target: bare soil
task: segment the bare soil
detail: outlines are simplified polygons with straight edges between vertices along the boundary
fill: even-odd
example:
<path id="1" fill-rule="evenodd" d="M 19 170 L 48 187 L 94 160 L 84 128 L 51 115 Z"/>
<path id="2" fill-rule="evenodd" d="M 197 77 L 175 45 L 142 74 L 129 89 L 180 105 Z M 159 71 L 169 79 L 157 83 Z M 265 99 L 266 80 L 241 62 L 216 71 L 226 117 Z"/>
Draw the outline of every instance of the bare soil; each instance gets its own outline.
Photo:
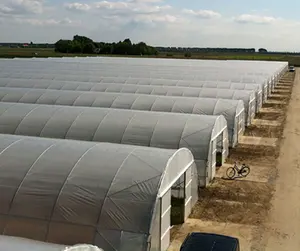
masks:
<path id="1" fill-rule="evenodd" d="M 299 69 L 297 69 L 293 91 L 290 103 L 287 112 L 287 117 L 281 146 L 280 155 L 277 161 L 277 169 L 278 173 L 275 185 L 275 192 L 271 202 L 271 209 L 264 225 L 260 232 L 256 232 L 256 236 L 261 241 L 254 243 L 253 247 L 258 248 L 255 250 L 272 251 L 277 251 L 286 250 L 295 251 L 300 250 L 300 243 L 299 239 L 300 233 L 300 202 L 299 198 L 300 192 L 300 146 L 299 142 L 300 138 L 299 132 L 300 132 L 300 75 Z"/>
<path id="2" fill-rule="evenodd" d="M 287 137 L 293 138 L 294 132 L 300 140 L 300 74 L 297 71 L 296 87 L 299 81 L 299 98 L 292 97 L 292 102 L 298 102 L 298 106 L 291 104 L 287 113 L 295 73 L 287 73 L 281 80 L 273 94 L 264 106 L 262 112 L 257 115 L 255 119 L 262 120 L 278 121 L 278 126 L 265 126 L 253 125 L 246 129 L 245 135 L 249 136 L 278 139 L 276 146 L 268 146 L 245 144 L 239 144 L 237 148 L 231 150 L 226 164 L 218 170 L 217 177 L 210 186 L 200 191 L 200 198 L 188 220 L 184 225 L 173 227 L 172 234 L 173 241 L 170 247 L 170 251 L 178 250 L 186 235 L 192 231 L 203 231 L 229 235 L 238 237 L 241 242 L 241 250 L 246 251 L 278 251 L 288 250 L 292 251 L 300 250 L 300 241 L 296 241 L 300 233 L 300 201 L 296 200 L 300 197 L 300 143 L 296 155 L 293 159 L 299 158 L 293 162 L 285 160 L 289 166 L 297 166 L 298 177 L 288 180 L 292 174 L 282 176 L 280 172 L 287 173 L 289 168 L 281 165 L 284 152 L 293 151 L 287 142 Z M 227 180 L 222 178 L 228 167 L 236 161 L 240 163 L 247 163 L 252 169 L 247 179 Z M 286 242 L 289 236 L 288 224 L 293 224 L 298 233 L 294 231 L 292 236 L 295 240 L 295 249 L 283 248 L 278 241 Z M 289 123 L 285 127 L 287 114 L 293 117 L 299 124 L 298 128 L 288 129 Z M 281 215 L 291 211 L 298 218 L 297 222 L 289 215 L 284 215 L 284 219 L 288 220 L 285 224 L 286 230 L 281 232 Z M 290 198 L 289 191 L 294 188 L 297 193 L 297 198 Z M 284 185 L 294 181 L 298 184 L 297 190 L 293 185 Z M 298 107 L 298 121 L 293 114 Z M 286 187 L 286 193 L 282 194 L 282 187 Z M 291 207 L 291 210 L 283 210 L 282 207 Z M 291 106 L 294 106 L 293 110 L 291 114 Z"/>

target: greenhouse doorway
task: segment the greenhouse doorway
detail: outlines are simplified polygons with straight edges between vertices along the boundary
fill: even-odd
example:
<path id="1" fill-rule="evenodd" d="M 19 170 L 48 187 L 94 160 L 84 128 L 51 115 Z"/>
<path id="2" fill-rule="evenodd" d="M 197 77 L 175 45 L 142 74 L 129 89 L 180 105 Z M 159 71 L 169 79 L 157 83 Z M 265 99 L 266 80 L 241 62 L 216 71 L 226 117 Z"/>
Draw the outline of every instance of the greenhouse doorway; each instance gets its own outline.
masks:
<path id="1" fill-rule="evenodd" d="M 161 228 L 161 250 L 165 250 L 169 247 L 172 230 L 172 226 L 183 224 L 190 214 L 193 206 L 193 198 L 192 187 L 194 183 L 197 186 L 197 183 L 194 182 L 192 172 L 193 165 L 186 170 L 186 171 L 172 186 L 161 198 L 161 222 L 160 220 Z"/>
<path id="2" fill-rule="evenodd" d="M 183 224 L 185 219 L 185 187 L 184 176 L 186 175 L 182 175 L 177 182 L 171 189 L 171 213 L 170 218 L 171 226 Z"/>
<path id="3" fill-rule="evenodd" d="M 215 163 L 216 169 L 219 169 L 223 164 L 224 163 L 227 156 L 227 152 L 228 138 L 227 127 L 226 129 L 222 131 L 223 132 L 219 134 L 216 139 L 217 143 L 216 142 Z"/>
<path id="4" fill-rule="evenodd" d="M 210 145 L 209 154 L 208 167 L 207 165 L 208 170 L 206 172 L 207 181 L 208 183 L 213 180 L 216 174 L 217 169 L 219 169 L 224 163 L 228 154 L 229 145 L 228 142 L 228 134 L 227 127 L 225 127 L 216 137 L 211 140 Z"/>
<path id="5" fill-rule="evenodd" d="M 230 143 L 230 148 L 235 148 L 238 144 L 239 143 L 241 138 L 244 134 L 245 130 L 245 118 L 244 113 L 239 113 L 235 118 L 235 122 L 233 130 L 229 136 L 231 144 Z"/>

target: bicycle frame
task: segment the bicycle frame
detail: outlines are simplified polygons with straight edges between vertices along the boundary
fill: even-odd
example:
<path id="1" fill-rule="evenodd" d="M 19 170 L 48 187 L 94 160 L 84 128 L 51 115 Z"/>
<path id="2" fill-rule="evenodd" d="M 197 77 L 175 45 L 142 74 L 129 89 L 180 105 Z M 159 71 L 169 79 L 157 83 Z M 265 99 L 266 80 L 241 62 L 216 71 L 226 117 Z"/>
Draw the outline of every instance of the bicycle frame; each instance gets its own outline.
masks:
<path id="1" fill-rule="evenodd" d="M 238 167 L 237 163 L 235 163 L 233 168 L 239 173 L 241 172 L 246 165 L 244 164 L 241 165 L 241 168 Z"/>

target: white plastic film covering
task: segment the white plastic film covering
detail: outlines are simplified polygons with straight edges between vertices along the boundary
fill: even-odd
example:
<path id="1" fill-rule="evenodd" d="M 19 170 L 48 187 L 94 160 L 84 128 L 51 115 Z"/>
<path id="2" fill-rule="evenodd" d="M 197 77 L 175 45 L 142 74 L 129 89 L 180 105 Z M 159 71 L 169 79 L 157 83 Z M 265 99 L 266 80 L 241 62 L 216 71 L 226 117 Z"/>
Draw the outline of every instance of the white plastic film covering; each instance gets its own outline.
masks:
<path id="1" fill-rule="evenodd" d="M 83 70 L 96 71 L 94 75 L 98 73 L 107 76 L 116 76 L 122 74 L 123 76 L 138 77 L 192 80 L 218 80 L 235 81 L 249 83 L 265 81 L 273 79 L 277 72 L 285 68 L 286 62 L 240 61 L 218 61 L 214 60 L 210 62 L 202 60 L 193 60 L 189 62 L 184 60 L 143 59 L 134 59 L 130 58 L 125 61 L 119 58 L 64 58 L 60 59 L 48 59 L 10 60 L 6 65 L 12 66 L 23 71 L 32 68 L 51 71 L 59 70 L 61 73 L 65 70 L 71 71 L 74 70 L 78 71 Z M 115 71 L 116 65 L 118 68 L 118 73 Z M 29 67 L 23 67 L 25 63 Z"/>
<path id="2" fill-rule="evenodd" d="M 94 76 L 89 76 L 88 81 L 90 82 L 94 80 L 95 82 L 100 83 L 123 84 L 147 85 L 160 86 L 171 86 L 205 88 L 231 89 L 236 90 L 254 90 L 258 92 L 263 90 L 264 80 L 260 83 L 246 83 L 235 81 L 237 82 L 215 80 L 207 81 L 203 81 L 181 80 L 163 79 L 147 78 L 143 78 L 121 77 L 123 76 L 115 77 L 98 77 L 97 74 L 90 74 Z M 76 75 L 82 75 L 82 74 L 86 75 L 86 71 L 89 73 L 88 70 L 72 74 L 74 76 L 69 76 L 67 72 L 61 71 L 58 70 L 55 74 L 60 75 L 65 75 L 64 78 L 65 81 L 78 81 L 81 77 Z M 26 77 L 26 74 L 35 73 L 30 71 L 26 71 L 22 72 L 18 72 L 18 74 L 23 73 Z M 39 71 L 39 73 L 43 73 L 48 75 L 49 73 L 53 75 L 54 72 L 43 71 Z M 6 71 L 7 74 L 4 76 L 12 76 Z M 73 79 L 77 76 L 76 80 Z M 14 70 L 13 73 L 17 73 Z"/>
<path id="3" fill-rule="evenodd" d="M 81 106 L 125 109 L 151 111 L 162 112 L 183 113 L 205 115 L 223 115 L 227 121 L 230 146 L 234 147 L 238 143 L 237 141 L 238 131 L 234 129 L 236 125 L 240 123 L 241 126 L 245 127 L 244 123 L 245 119 L 244 103 L 240 100 L 219 99 L 207 98 L 191 98 L 149 95 L 135 94 L 113 93 L 90 92 L 74 91 L 53 90 L 17 88 L 4 88 L 0 87 L 0 102 L 7 102 L 54 105 Z M 239 120 L 243 120 L 242 124 Z"/>
<path id="4" fill-rule="evenodd" d="M 277 81 L 279 75 L 286 71 L 287 62 L 273 62 L 251 61 L 250 63 L 245 61 L 218 61 L 214 60 L 210 62 L 199 60 L 192 60 L 193 62 L 181 60 L 145 59 L 102 58 L 84 58 L 28 59 L 0 60 L 0 68 L 8 77 L 12 78 L 16 75 L 29 76 L 38 72 L 48 78 L 60 80 L 91 82 L 102 82 L 109 81 L 113 83 L 143 84 L 175 86 L 188 86 L 213 88 L 248 89 L 255 90 L 258 99 L 264 102 L 273 89 Z M 258 85 L 261 91 L 257 90 Z"/>
<path id="5" fill-rule="evenodd" d="M 177 149 L 185 147 L 191 150 L 198 165 L 199 173 L 206 173 L 206 165 L 209 158 L 210 151 L 209 146 L 211 140 L 221 135 L 226 131 L 227 135 L 227 122 L 223 115 L 215 116 L 154 112 L 136 111 L 120 109 L 98 108 L 58 106 L 11 103 L 0 103 L 0 133 L 8 134 L 79 140 L 115 143 L 146 146 L 169 149 Z M 223 148 L 228 153 L 228 137 Z M 202 177 L 204 180 L 208 177 Z"/>
<path id="6" fill-rule="evenodd" d="M 193 166 L 193 156 L 188 149 L 172 150 L 115 144 L 53 139 L 8 135 L 0 134 L 0 169 L 1 173 L 0 188 L 0 234 L 15 236 L 53 243 L 68 245 L 74 245 L 80 243 L 92 244 L 106 251 L 148 251 L 148 241 L 154 218 L 152 213 L 157 211 L 160 192 L 173 186 L 172 181 L 189 167 Z M 54 245 L 41 243 L 46 248 L 40 251 L 58 251 Z M 32 248 L 40 246 L 33 243 L 29 243 Z M 2 243 L 0 235 L 0 248 Z"/>
<path id="7" fill-rule="evenodd" d="M 44 79 L 46 76 L 38 76 L 37 72 L 36 74 L 32 74 L 32 78 L 41 78 L 39 79 L 23 79 L 21 74 L 18 78 L 11 79 L 11 78 L 0 78 L 0 87 L 21 88 L 29 88 L 42 89 L 82 91 L 99 92 L 126 93 L 150 95 L 169 96 L 205 98 L 222 99 L 241 100 L 244 102 L 245 114 L 245 124 L 247 125 L 251 124 L 251 118 L 255 116 L 256 108 L 256 96 L 255 91 L 247 90 L 232 90 L 208 88 L 170 87 L 172 86 L 150 86 L 132 85 L 95 83 L 62 81 L 54 81 L 50 79 Z"/>

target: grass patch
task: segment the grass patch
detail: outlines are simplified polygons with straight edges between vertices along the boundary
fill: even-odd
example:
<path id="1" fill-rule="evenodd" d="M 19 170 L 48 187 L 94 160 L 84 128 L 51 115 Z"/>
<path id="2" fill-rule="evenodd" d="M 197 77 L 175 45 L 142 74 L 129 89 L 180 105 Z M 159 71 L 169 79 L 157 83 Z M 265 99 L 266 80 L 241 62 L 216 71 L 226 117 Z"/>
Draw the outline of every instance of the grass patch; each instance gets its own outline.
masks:
<path id="1" fill-rule="evenodd" d="M 223 60 L 253 60 L 276 61 L 288 61 L 291 65 L 300 66 L 300 56 L 296 55 L 278 54 L 274 54 L 270 53 L 266 54 L 256 53 L 203 53 L 198 53 L 194 52 L 188 55 L 185 53 L 167 52 L 169 53 L 159 53 L 158 55 L 150 56 L 144 56 L 142 57 L 157 58 L 179 58 L 200 59 Z M 0 47 L 0 58 L 29 57 L 79 57 L 92 56 L 107 56 L 120 57 L 118 56 L 127 57 L 139 57 L 141 56 L 118 55 L 108 55 L 86 54 L 70 54 L 56 53 L 53 48 L 16 48 Z"/>

